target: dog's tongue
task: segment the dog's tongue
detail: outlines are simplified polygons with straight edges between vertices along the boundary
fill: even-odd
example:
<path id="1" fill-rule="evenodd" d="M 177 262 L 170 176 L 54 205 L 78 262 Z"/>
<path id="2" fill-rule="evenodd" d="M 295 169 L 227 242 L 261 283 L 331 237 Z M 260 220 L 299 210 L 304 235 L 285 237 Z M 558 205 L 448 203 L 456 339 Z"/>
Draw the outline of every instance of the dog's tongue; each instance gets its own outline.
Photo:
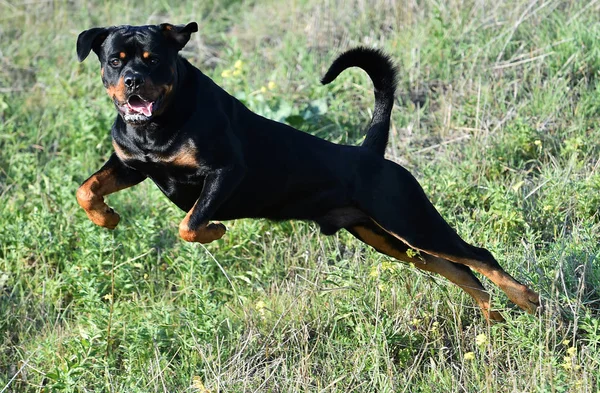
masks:
<path id="1" fill-rule="evenodd" d="M 128 100 L 128 105 L 131 110 L 135 112 L 140 113 L 148 117 L 153 113 L 151 112 L 153 103 L 150 101 L 145 101 L 137 96 L 133 96 Z"/>

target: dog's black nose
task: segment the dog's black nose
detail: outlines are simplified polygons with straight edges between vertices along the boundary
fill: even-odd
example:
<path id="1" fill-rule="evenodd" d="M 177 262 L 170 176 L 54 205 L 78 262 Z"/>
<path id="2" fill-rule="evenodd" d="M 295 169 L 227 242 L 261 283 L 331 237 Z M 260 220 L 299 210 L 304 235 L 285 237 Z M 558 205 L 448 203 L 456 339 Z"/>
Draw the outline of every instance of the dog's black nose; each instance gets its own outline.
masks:
<path id="1" fill-rule="evenodd" d="M 144 82 L 144 80 L 141 75 L 134 73 L 129 73 L 125 75 L 124 80 L 125 85 L 130 89 L 134 90 L 140 87 Z"/>

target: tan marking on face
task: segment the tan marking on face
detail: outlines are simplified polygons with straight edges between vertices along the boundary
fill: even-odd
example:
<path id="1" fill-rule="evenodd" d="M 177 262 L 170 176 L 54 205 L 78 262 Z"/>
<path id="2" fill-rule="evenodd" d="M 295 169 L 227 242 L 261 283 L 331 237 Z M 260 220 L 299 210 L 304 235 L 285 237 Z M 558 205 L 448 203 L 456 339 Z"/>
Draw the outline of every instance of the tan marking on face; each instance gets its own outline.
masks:
<path id="1" fill-rule="evenodd" d="M 150 57 L 150 53 L 146 51 L 144 52 L 143 52 L 142 56 L 144 59 L 148 59 Z"/>
<path id="2" fill-rule="evenodd" d="M 127 55 L 126 54 L 125 52 L 120 52 L 119 54 L 119 58 L 121 59 L 125 59 Z"/>
<path id="3" fill-rule="evenodd" d="M 154 114 L 156 116 L 162 114 L 167 107 L 168 109 L 168 107 L 170 103 L 174 85 L 170 84 L 172 85 L 163 85 L 162 88 L 162 94 L 163 96 L 162 103 L 158 109 Z M 159 89 L 154 88 L 155 91 L 159 91 Z M 154 98 L 158 100 L 158 97 Z"/>
<path id="4" fill-rule="evenodd" d="M 116 85 L 109 85 L 106 89 L 107 93 L 111 98 L 115 100 L 115 99 L 120 103 L 124 103 L 126 99 L 126 88 L 124 82 L 124 78 L 120 77 Z"/>

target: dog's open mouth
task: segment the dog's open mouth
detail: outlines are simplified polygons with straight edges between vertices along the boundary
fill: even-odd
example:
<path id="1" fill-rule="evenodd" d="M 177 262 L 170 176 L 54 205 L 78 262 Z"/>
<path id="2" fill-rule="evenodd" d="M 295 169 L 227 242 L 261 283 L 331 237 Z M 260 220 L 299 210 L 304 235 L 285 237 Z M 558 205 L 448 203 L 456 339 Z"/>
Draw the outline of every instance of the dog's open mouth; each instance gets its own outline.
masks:
<path id="1" fill-rule="evenodd" d="M 130 114 L 141 114 L 147 117 L 151 116 L 154 103 L 153 101 L 147 101 L 137 95 L 133 95 L 129 97 L 129 98 L 125 106 Z"/>

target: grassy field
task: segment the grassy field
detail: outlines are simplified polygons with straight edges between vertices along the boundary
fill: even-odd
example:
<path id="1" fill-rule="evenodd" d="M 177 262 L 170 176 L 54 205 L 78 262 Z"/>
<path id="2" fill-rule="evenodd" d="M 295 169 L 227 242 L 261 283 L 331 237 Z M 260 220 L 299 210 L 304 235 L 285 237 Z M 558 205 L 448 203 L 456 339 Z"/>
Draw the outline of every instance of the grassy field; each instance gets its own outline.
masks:
<path id="1" fill-rule="evenodd" d="M 109 2 L 97 0 L 13 1 L 0 1 L 0 392 L 596 392 L 600 390 L 600 49 L 600 2 L 544 0 L 408 0 L 180 1 L 146 0 Z M 184 23 L 195 20 L 200 26 L 183 55 L 255 111 L 337 143 L 359 144 L 373 106 L 371 83 L 362 71 L 347 71 L 330 86 L 321 87 L 318 80 L 339 51 L 357 45 L 379 46 L 391 54 L 402 70 L 387 156 L 414 173 L 440 212 L 465 240 L 488 248 L 509 272 L 542 294 L 546 309 L 539 319 L 516 309 L 500 291 L 485 281 L 508 322 L 489 326 L 466 294 L 444 280 L 382 256 L 345 233 L 324 238 L 311 223 L 244 220 L 229 222 L 226 237 L 206 246 L 185 243 L 177 237 L 177 226 L 184 215 L 148 181 L 108 198 L 123 220 L 114 232 L 94 226 L 77 205 L 74 191 L 112 152 L 109 130 L 116 112 L 101 86 L 98 63 L 94 56 L 79 65 L 75 53 L 76 34 L 89 27 L 115 24 Z"/>

